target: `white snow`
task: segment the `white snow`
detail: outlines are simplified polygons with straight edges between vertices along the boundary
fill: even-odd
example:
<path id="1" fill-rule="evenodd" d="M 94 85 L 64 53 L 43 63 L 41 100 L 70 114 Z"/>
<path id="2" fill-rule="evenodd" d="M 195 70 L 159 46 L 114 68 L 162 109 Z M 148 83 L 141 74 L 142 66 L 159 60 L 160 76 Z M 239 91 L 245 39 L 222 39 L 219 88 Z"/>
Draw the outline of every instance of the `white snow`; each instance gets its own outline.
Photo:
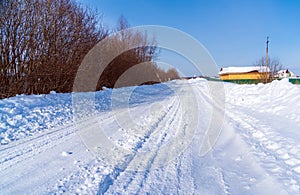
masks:
<path id="1" fill-rule="evenodd" d="M 215 83 L 201 79 L 194 79 L 186 81 L 176 81 L 150 86 L 129 87 L 114 90 L 108 89 L 94 93 L 81 93 L 61 94 L 53 92 L 48 95 L 21 95 L 0 101 L 0 194 L 174 194 L 300 194 L 300 86 L 293 85 L 285 79 L 268 84 L 248 85 L 240 85 L 229 83 L 218 83 L 219 88 L 214 88 Z M 218 136 L 217 141 L 205 155 L 201 155 L 206 136 Z M 212 135 L 208 127 L 217 124 L 223 124 L 220 134 Z M 224 86 L 225 98 L 222 106 L 222 99 L 220 86 Z M 220 95 L 218 100 L 211 97 L 215 90 Z M 79 98 L 77 105 L 73 105 L 72 99 L 75 95 Z M 92 103 L 90 99 L 91 94 L 94 98 Z M 90 109 L 91 103 L 95 109 Z"/>
<path id="2" fill-rule="evenodd" d="M 258 73 L 270 72 L 270 69 L 264 66 L 245 66 L 243 67 L 231 67 L 221 68 L 220 73 L 219 71 L 219 75 L 227 74 L 232 73 L 246 73 L 256 71 L 260 72 Z"/>

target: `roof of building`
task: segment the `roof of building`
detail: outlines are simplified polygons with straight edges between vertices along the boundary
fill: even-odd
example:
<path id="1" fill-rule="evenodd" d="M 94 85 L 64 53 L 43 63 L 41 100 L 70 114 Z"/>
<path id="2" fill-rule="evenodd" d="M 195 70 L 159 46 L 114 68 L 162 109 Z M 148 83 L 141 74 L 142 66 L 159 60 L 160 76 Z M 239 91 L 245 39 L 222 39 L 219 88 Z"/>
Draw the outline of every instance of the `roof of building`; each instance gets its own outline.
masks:
<path id="1" fill-rule="evenodd" d="M 273 76 L 276 77 L 282 78 L 291 77 L 295 77 L 296 75 L 292 72 L 287 69 L 283 69 L 285 70 L 280 70 Z"/>
<path id="2" fill-rule="evenodd" d="M 249 66 L 245 67 L 233 67 L 221 68 L 220 73 L 219 71 L 219 75 L 234 73 L 247 73 L 255 71 L 257 71 L 261 73 L 270 72 L 270 69 L 264 66 Z"/>

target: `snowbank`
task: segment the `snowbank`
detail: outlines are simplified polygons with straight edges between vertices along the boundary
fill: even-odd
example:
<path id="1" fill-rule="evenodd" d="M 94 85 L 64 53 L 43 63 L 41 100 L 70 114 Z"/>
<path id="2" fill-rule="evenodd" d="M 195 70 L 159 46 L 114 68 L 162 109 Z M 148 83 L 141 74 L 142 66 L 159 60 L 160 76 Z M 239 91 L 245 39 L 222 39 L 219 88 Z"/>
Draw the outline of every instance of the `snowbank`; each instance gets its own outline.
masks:
<path id="1" fill-rule="evenodd" d="M 242 107 L 249 108 L 254 112 L 266 113 L 284 116 L 286 117 L 300 122 L 300 86 L 291 84 L 288 79 L 282 79 L 281 81 L 275 80 L 272 83 L 264 84 L 261 83 L 257 85 L 239 85 L 227 83 L 226 88 L 227 91 L 226 96 L 226 102 L 233 103 Z"/>
<path id="2" fill-rule="evenodd" d="M 45 130 L 68 124 L 72 122 L 73 118 L 73 113 L 72 96 L 75 93 L 61 94 L 52 92 L 52 93 L 45 95 L 20 95 L 6 99 L 0 100 L 0 142 L 2 146 L 9 143 Z M 132 106 L 163 98 L 167 95 L 173 93 L 165 84 L 157 84 L 159 85 L 145 86 L 131 87 L 119 89 L 115 89 L 115 93 L 120 95 L 121 106 L 131 105 Z M 107 89 L 92 94 L 95 98 L 93 103 L 96 109 L 92 112 L 89 110 L 80 110 L 79 117 L 83 119 L 111 109 L 111 97 L 113 90 L 111 89 Z M 81 100 L 78 104 L 81 104 L 80 108 L 89 103 L 85 101 L 86 97 L 92 95 L 89 93 L 77 93 L 76 96 L 80 96 Z M 124 94 L 131 92 L 133 91 L 129 100 L 124 99 Z"/>
<path id="3" fill-rule="evenodd" d="M 67 124 L 72 122 L 73 117 L 72 108 L 72 94 L 62 94 L 54 93 L 43 95 L 20 95 L 11 98 L 0 100 L 0 144 L 7 144 L 12 141 L 17 140 L 23 137 L 29 136 L 41 131 Z M 300 91 L 300 87 L 289 83 L 287 78 L 280 81 L 276 80 L 269 84 L 247 85 L 238 85 L 225 83 L 226 91 L 226 96 L 227 102 L 231 102 L 243 106 L 252 106 L 252 109 L 261 112 L 269 112 L 277 114 L 283 114 L 298 121 L 300 116 L 300 110 L 298 109 L 300 105 L 299 97 Z M 124 94 L 134 91 L 131 95 L 128 103 L 132 106 L 151 101 L 157 100 L 173 93 L 171 89 L 165 84 L 134 87 L 116 89 L 122 105 L 124 104 Z M 95 103 L 96 113 L 93 113 L 87 110 L 82 110 L 81 117 L 84 118 L 111 109 L 111 100 L 112 88 L 94 93 L 95 97 L 94 105 Z M 187 81 L 173 81 L 168 83 L 196 83 L 207 82 L 203 79 L 194 79 Z M 82 97 L 82 104 L 87 104 L 84 102 L 86 93 L 81 93 Z"/>

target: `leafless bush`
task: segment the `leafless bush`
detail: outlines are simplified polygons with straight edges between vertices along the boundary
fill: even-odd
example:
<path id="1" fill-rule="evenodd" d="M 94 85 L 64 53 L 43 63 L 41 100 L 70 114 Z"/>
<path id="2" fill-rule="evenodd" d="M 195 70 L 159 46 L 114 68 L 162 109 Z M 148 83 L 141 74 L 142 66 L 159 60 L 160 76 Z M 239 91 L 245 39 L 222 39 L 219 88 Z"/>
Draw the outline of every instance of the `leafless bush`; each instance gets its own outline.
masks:
<path id="1" fill-rule="evenodd" d="M 102 18 L 95 12 L 89 9 L 82 7 L 73 0 L 2 0 L 0 10 L 0 78 L 0 99 L 18 94 L 43 94 L 48 93 L 52 90 L 59 92 L 68 92 L 72 91 L 74 80 L 78 69 L 84 57 L 88 52 L 92 48 L 100 41 L 109 35 L 108 30 L 102 27 Z M 144 77 L 148 74 L 159 77 L 159 81 L 164 81 L 179 77 L 175 69 L 167 72 L 163 71 L 157 67 L 153 61 L 156 55 L 156 47 L 152 46 L 148 46 L 146 34 L 138 33 L 121 33 L 121 35 L 111 35 L 113 39 L 107 47 L 107 52 L 123 50 L 133 44 L 140 47 L 127 50 L 112 61 L 110 63 L 104 71 L 99 80 L 97 89 L 101 89 L 104 86 L 109 87 L 113 87 L 120 76 L 130 68 L 138 64 L 147 62 L 147 68 L 135 75 Z M 129 27 L 128 22 L 121 16 L 116 30 L 122 30 Z"/>
<path id="2" fill-rule="evenodd" d="M 72 90 L 72 86 L 75 75 L 82 59 L 89 50 L 99 41 L 108 35 L 108 31 L 101 27 L 101 19 L 95 13 L 88 9 L 82 7 L 71 0 L 5 0 L 1 8 L 0 28 L 1 26 L 0 49 L 1 56 L 0 65 L 0 97 L 6 97 L 21 93 L 29 94 L 34 93 L 49 93 L 50 89 L 59 92 L 67 92 Z"/>
<path id="3" fill-rule="evenodd" d="M 131 85 L 150 84 L 167 81 L 173 79 L 179 78 L 178 72 L 174 69 L 169 70 L 166 72 L 158 67 L 154 62 L 157 53 L 157 49 L 154 45 L 155 45 L 155 41 L 149 43 L 147 39 L 147 34 L 139 32 L 123 31 L 129 27 L 127 20 L 121 15 L 116 29 L 119 33 L 110 38 L 111 42 L 106 50 L 107 50 L 108 55 L 113 51 L 123 51 L 127 48 L 131 48 L 130 45 L 137 45 L 139 46 L 133 49 L 129 49 L 121 54 L 111 61 L 105 69 L 99 80 L 98 84 L 97 89 L 100 89 L 105 86 L 111 88 L 115 87 L 119 87 Z M 128 78 L 122 78 L 122 82 L 116 85 L 116 83 L 121 76 L 129 70 L 131 70 L 130 75 L 127 75 Z"/>

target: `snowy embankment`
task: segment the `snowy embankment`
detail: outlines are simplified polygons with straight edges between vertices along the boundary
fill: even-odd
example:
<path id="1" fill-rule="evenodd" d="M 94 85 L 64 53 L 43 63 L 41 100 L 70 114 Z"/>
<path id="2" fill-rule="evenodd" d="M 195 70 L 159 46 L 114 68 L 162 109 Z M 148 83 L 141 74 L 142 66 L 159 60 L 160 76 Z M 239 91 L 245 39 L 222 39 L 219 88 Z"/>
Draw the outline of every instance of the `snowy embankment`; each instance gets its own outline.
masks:
<path id="1" fill-rule="evenodd" d="M 79 113 L 80 121 L 74 122 L 73 114 L 72 94 L 58 94 L 21 96 L 0 100 L 0 178 L 0 194 L 31 193 L 51 193 L 114 194 L 118 193 L 189 194 L 299 194 L 300 188 L 300 87 L 283 80 L 264 85 L 238 85 L 224 82 L 225 94 L 225 115 L 222 119 L 223 127 L 216 143 L 206 155 L 199 155 L 199 150 L 207 133 L 208 126 L 221 119 L 212 118 L 212 113 L 216 105 L 210 97 L 210 82 L 196 79 L 187 81 L 175 81 L 164 84 L 125 88 L 114 90 L 109 89 L 95 93 L 94 104 L 95 110 L 81 109 Z M 90 93 L 79 93 L 82 105 L 88 104 L 85 97 Z M 97 137 L 101 130 L 107 139 Z M 117 106 L 113 107 L 111 97 L 115 98 Z M 197 113 L 189 112 L 197 109 Z"/>
<path id="2" fill-rule="evenodd" d="M 4 145 L 22 138 L 39 133 L 48 129 L 72 123 L 73 118 L 72 95 L 74 94 L 56 94 L 55 92 L 51 92 L 51 94 L 43 95 L 34 95 L 28 96 L 22 95 L 2 100 L 0 100 L 0 141 L 1 145 Z M 95 108 L 94 112 L 88 111 L 90 110 L 83 111 L 79 117 L 86 118 L 93 116 L 102 112 L 111 110 L 111 98 L 112 90 L 108 89 L 103 91 L 95 93 Z M 163 98 L 170 93 L 165 86 L 147 86 L 146 91 L 144 86 L 142 86 L 133 93 L 129 103 L 132 105 L 141 103 L 144 101 L 151 101 L 151 94 L 155 93 L 158 91 L 163 94 L 161 98 Z M 89 93 L 79 93 L 82 97 L 82 104 L 86 104 L 85 97 L 91 94 Z M 120 93 L 127 90 L 125 89 L 120 90 Z"/>

